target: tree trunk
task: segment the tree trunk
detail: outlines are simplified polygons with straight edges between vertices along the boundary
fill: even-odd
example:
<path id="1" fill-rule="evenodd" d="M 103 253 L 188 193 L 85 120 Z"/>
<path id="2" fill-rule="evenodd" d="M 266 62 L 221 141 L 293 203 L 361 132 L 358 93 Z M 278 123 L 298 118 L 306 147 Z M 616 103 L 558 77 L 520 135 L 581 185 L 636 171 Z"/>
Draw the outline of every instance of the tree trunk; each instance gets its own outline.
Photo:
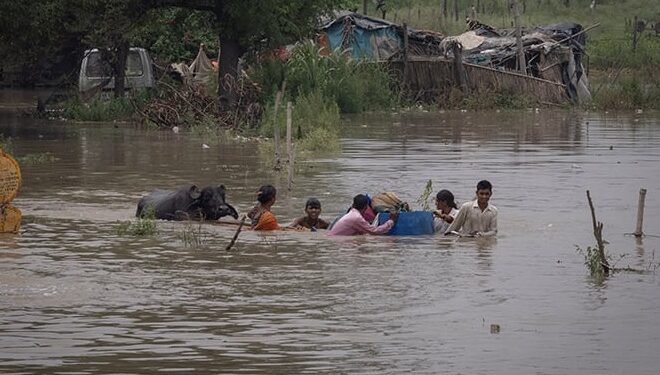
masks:
<path id="1" fill-rule="evenodd" d="M 237 39 L 227 38 L 220 35 L 220 58 L 219 65 L 220 65 L 218 81 L 218 95 L 220 102 L 221 109 L 226 110 L 235 104 L 237 99 L 235 90 L 236 86 L 236 80 L 238 76 L 238 62 L 242 49 Z"/>
<path id="2" fill-rule="evenodd" d="M 459 11 L 458 0 L 454 0 L 454 18 L 457 23 L 459 19 L 458 12 L 459 14 Z"/>
<path id="3" fill-rule="evenodd" d="M 124 91 L 126 88 L 125 82 L 126 74 L 126 61 L 128 58 L 128 40 L 123 39 L 119 44 L 115 52 L 115 56 L 114 63 L 112 69 L 115 75 L 115 85 L 114 94 L 115 98 L 120 98 L 124 96 Z"/>
<path id="4" fill-rule="evenodd" d="M 443 17 L 446 19 L 448 15 L 448 0 L 443 0 L 442 5 L 442 9 Z"/>
<path id="5" fill-rule="evenodd" d="M 114 98 L 124 97 L 125 85 L 125 75 L 127 60 L 129 49 L 129 44 L 127 40 L 122 40 L 118 46 L 115 52 L 115 59 L 113 68 L 115 81 L 114 88 Z"/>

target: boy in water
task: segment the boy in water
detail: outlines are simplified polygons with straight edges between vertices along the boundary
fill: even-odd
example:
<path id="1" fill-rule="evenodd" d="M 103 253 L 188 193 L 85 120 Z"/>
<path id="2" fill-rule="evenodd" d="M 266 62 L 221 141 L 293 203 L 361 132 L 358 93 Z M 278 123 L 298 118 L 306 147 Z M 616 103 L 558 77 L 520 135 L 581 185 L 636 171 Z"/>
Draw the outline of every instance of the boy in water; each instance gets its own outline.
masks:
<path id="1" fill-rule="evenodd" d="M 321 210 L 321 205 L 320 201 L 316 198 L 309 198 L 306 203 L 305 210 L 306 216 L 301 217 L 294 220 L 294 221 L 290 226 L 298 229 L 305 228 L 315 231 L 318 229 L 328 229 L 329 223 L 319 217 Z"/>
<path id="2" fill-rule="evenodd" d="M 463 236 L 472 236 L 476 237 L 485 236 L 493 236 L 497 234 L 497 215 L 498 211 L 496 207 L 488 203 L 492 195 L 492 186 L 490 182 L 486 180 L 481 180 L 477 185 L 476 200 L 464 203 L 461 207 L 457 215 L 449 227 L 444 234 L 453 234 L 457 233 Z"/>

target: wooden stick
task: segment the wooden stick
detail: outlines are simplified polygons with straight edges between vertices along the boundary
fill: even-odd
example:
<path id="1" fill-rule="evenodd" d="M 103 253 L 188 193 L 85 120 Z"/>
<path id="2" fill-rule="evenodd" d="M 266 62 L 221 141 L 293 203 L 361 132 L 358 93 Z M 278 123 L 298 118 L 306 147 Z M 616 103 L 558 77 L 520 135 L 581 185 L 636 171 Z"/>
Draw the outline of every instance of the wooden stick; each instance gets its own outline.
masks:
<path id="1" fill-rule="evenodd" d="M 280 102 L 285 94 L 286 84 L 286 80 L 284 80 L 282 84 L 281 90 L 277 92 L 275 100 L 274 117 L 274 157 L 275 169 L 278 170 L 280 169 L 280 132 L 277 114 Z"/>
<path id="2" fill-rule="evenodd" d="M 636 229 L 634 233 L 633 233 L 635 237 L 640 237 L 644 236 L 643 230 L 643 221 L 645 201 L 646 189 L 642 188 L 639 192 L 639 197 L 637 215 L 637 220 Z"/>
<path id="3" fill-rule="evenodd" d="M 286 138 L 287 144 L 288 166 L 288 190 L 291 191 L 292 181 L 293 160 L 292 151 L 293 150 L 292 143 L 292 103 L 288 101 L 287 105 L 286 116 L 287 116 L 286 121 Z"/>
<path id="4" fill-rule="evenodd" d="M 603 269 L 605 275 L 609 274 L 611 268 L 605 255 L 604 242 L 602 236 L 603 222 L 597 222 L 595 214 L 595 210 L 592 201 L 589 190 L 586 191 L 586 192 L 591 213 L 594 233 L 597 243 L 599 256 L 601 265 Z"/>
<path id="5" fill-rule="evenodd" d="M 234 235 L 231 241 L 227 246 L 225 251 L 229 251 L 235 243 L 238 237 L 247 218 L 247 217 L 245 214 L 242 218 L 237 230 Z"/>

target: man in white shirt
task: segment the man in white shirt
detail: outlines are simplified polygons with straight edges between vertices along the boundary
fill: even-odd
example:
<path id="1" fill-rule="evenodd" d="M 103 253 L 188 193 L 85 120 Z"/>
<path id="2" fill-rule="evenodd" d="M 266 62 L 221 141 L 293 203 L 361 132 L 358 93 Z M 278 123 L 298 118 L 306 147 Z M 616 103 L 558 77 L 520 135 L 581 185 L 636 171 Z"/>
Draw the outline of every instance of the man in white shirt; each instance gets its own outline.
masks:
<path id="1" fill-rule="evenodd" d="M 462 205 L 456 217 L 444 234 L 458 234 L 464 236 L 473 236 L 477 237 L 484 236 L 494 236 L 497 232 L 497 215 L 498 211 L 496 207 L 489 204 L 489 200 L 492 195 L 492 184 L 486 180 L 482 180 L 477 185 L 476 200 L 467 202 Z"/>

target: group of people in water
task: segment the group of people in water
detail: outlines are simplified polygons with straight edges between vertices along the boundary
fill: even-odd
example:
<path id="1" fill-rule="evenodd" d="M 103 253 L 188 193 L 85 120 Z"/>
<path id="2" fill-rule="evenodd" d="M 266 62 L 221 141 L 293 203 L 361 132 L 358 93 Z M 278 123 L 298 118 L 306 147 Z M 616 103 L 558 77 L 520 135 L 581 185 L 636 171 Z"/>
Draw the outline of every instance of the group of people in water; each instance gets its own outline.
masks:
<path id="1" fill-rule="evenodd" d="M 478 237 L 483 236 L 494 236 L 497 232 L 497 208 L 489 203 L 492 193 L 492 184 L 486 180 L 481 180 L 476 187 L 476 198 L 463 204 L 459 208 L 454 199 L 454 195 L 448 190 L 440 190 L 435 197 L 436 208 L 433 212 L 433 225 L 435 233 L 449 234 Z M 362 194 L 357 194 L 353 199 L 353 203 L 348 212 L 332 223 L 320 218 L 321 210 L 321 202 L 316 198 L 309 198 L 305 205 L 305 215 L 296 219 L 285 228 L 308 229 L 314 231 L 321 229 L 328 230 L 327 235 L 337 235 L 386 234 L 394 227 L 399 217 L 399 211 L 390 209 L 388 219 L 380 225 L 374 222 L 375 214 L 369 196 Z M 263 185 L 257 193 L 257 203 L 246 216 L 251 220 L 251 225 L 254 230 L 266 231 L 284 229 L 278 223 L 271 209 L 277 198 L 276 188 L 271 185 Z"/>

